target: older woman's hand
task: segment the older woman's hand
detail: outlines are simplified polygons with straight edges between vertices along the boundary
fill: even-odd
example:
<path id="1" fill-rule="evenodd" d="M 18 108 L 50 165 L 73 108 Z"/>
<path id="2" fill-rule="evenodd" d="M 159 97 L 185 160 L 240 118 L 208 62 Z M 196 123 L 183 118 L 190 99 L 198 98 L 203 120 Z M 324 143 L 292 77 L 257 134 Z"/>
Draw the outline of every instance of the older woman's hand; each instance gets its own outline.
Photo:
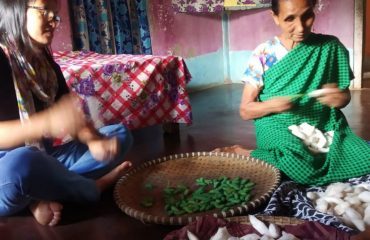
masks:
<path id="1" fill-rule="evenodd" d="M 325 84 L 322 89 L 330 89 L 330 92 L 326 93 L 316 99 L 321 102 L 321 103 L 330 107 L 341 108 L 345 107 L 350 101 L 351 98 L 350 93 L 348 89 L 344 90 L 339 89 L 335 83 L 331 83 L 333 84 Z"/>
<path id="2" fill-rule="evenodd" d="M 293 105 L 290 97 L 275 97 L 264 102 L 267 108 L 272 113 L 279 113 L 287 111 L 291 109 Z"/>

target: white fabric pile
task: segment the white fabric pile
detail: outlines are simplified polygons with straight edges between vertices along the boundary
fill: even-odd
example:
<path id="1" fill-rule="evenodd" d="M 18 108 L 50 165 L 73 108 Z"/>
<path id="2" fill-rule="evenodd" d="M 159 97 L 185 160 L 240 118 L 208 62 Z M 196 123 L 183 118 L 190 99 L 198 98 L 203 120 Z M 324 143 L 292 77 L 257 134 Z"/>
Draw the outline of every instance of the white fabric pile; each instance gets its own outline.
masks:
<path id="1" fill-rule="evenodd" d="M 313 126 L 307 123 L 303 123 L 298 126 L 296 125 L 292 125 L 288 127 L 292 134 L 301 139 L 310 150 L 314 153 L 325 153 L 329 152 L 330 146 L 332 142 L 334 135 L 334 131 L 329 131 L 323 134 L 320 130 Z"/>
<path id="2" fill-rule="evenodd" d="M 226 227 L 220 227 L 216 233 L 216 234 L 211 237 L 210 240 L 271 240 L 275 239 L 282 240 L 300 240 L 293 235 L 280 230 L 278 226 L 272 223 L 267 226 L 253 215 L 249 215 L 249 219 L 251 224 L 255 230 L 257 230 L 260 235 L 254 233 L 252 234 L 248 234 L 240 238 L 231 236 L 228 231 Z M 198 237 L 189 231 L 187 231 L 187 235 L 189 240 L 198 240 Z"/>

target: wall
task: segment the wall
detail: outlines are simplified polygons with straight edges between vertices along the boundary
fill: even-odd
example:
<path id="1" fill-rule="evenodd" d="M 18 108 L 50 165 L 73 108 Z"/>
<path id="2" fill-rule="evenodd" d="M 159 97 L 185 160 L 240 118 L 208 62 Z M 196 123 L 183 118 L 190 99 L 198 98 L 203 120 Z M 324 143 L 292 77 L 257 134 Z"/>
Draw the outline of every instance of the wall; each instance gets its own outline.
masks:
<path id="1" fill-rule="evenodd" d="M 53 51 L 66 50 L 66 51 L 71 50 L 72 50 L 72 37 L 71 24 L 71 20 L 69 14 L 69 8 L 68 1 L 64 0 L 59 1 L 61 4 L 59 14 L 60 15 L 62 20 L 60 25 L 56 30 L 54 34 L 54 39 L 52 43 L 52 47 Z"/>
<path id="2" fill-rule="evenodd" d="M 160 0 L 152 1 L 148 0 L 148 12 L 153 50 L 153 54 L 160 55 L 172 54 L 184 57 L 188 67 L 193 77 L 188 87 L 197 89 L 230 82 L 239 82 L 244 71 L 246 62 L 253 49 L 260 43 L 279 33 L 278 29 L 273 23 L 268 9 L 263 9 L 243 11 L 233 11 L 223 14 L 197 14 L 175 13 L 172 8 L 170 0 Z M 354 1 L 319 0 L 318 9 L 314 31 L 334 35 L 340 38 L 349 51 L 352 59 L 353 54 L 354 8 Z M 72 50 L 72 33 L 70 20 L 68 2 L 63 0 L 61 4 L 61 11 L 62 23 L 56 31 L 52 46 L 54 50 Z M 367 31 L 365 48 L 366 58 L 370 59 L 370 17 L 368 18 L 366 27 Z M 370 16 L 370 1 L 367 0 L 367 10 L 366 15 Z"/>
<path id="3" fill-rule="evenodd" d="M 148 16 L 150 24 L 150 28 L 152 43 L 153 54 L 158 55 L 164 55 L 173 54 L 186 58 L 188 68 L 193 77 L 192 86 L 200 88 L 206 85 L 213 85 L 223 81 L 224 78 L 222 44 L 222 19 L 220 15 L 216 14 L 189 14 L 183 13 L 179 14 L 174 12 L 171 5 L 171 0 L 159 0 L 157 1 L 148 1 Z"/>
<path id="4" fill-rule="evenodd" d="M 248 58 L 254 48 L 260 43 L 269 39 L 274 35 L 279 33 L 279 29 L 274 25 L 268 9 L 262 9 L 243 11 L 232 11 L 222 17 L 218 14 L 195 14 L 175 13 L 171 7 L 171 0 L 159 0 L 157 1 L 148 1 L 148 12 L 151 28 L 151 34 L 154 54 L 173 54 L 183 56 L 186 61 L 193 78 L 188 87 L 193 88 L 199 88 L 231 81 L 240 82 Z M 334 35 L 340 38 L 350 52 L 350 56 L 353 57 L 354 6 L 354 1 L 319 0 L 318 9 L 314 31 Z"/>

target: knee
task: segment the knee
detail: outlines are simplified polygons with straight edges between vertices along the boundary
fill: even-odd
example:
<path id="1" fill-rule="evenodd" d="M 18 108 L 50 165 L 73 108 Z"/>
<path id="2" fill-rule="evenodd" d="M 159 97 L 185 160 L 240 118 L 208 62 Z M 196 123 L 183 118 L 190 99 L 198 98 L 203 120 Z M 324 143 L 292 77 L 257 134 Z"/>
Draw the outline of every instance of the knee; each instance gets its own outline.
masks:
<path id="1" fill-rule="evenodd" d="M 5 176 L 14 177 L 18 179 L 22 179 L 28 176 L 29 173 L 33 171 L 32 168 L 35 166 L 44 165 L 40 162 L 42 158 L 41 156 L 43 153 L 34 147 L 21 147 L 8 152 L 6 156 L 2 159 L 0 171 L 1 176 Z"/>
<path id="2" fill-rule="evenodd" d="M 29 188 L 29 183 L 32 182 L 32 174 L 36 174 L 35 167 L 36 166 L 44 165 L 40 161 L 39 157 L 41 153 L 38 149 L 30 147 L 22 147 L 9 151 L 6 155 L 0 159 L 0 177 L 1 175 L 0 184 L 0 216 L 4 216 L 11 215 L 21 210 L 27 206 L 30 200 L 30 199 L 27 195 Z"/>

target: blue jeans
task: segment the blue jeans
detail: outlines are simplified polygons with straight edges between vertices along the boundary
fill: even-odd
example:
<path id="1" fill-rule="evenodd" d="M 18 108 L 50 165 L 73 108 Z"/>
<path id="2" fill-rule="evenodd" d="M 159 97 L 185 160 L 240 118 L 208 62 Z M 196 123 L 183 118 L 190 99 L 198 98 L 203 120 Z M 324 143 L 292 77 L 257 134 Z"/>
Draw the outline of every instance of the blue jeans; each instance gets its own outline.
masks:
<path id="1" fill-rule="evenodd" d="M 115 167 L 124 161 L 124 156 L 128 151 L 132 144 L 132 137 L 130 133 L 123 125 L 118 124 L 104 127 L 99 130 L 102 134 L 109 136 L 115 136 L 119 139 L 120 145 L 120 151 L 116 158 L 109 162 L 98 162 L 93 158 L 88 150 L 87 146 L 77 141 L 73 141 L 57 147 L 53 147 L 49 144 L 45 144 L 46 152 L 41 151 L 34 147 L 21 147 L 7 151 L 0 151 L 0 216 L 6 216 L 11 215 L 20 211 L 27 207 L 32 200 L 39 200 L 82 203 L 85 202 L 94 202 L 98 201 L 100 197 L 100 193 L 97 188 L 94 180 L 109 172 Z"/>

